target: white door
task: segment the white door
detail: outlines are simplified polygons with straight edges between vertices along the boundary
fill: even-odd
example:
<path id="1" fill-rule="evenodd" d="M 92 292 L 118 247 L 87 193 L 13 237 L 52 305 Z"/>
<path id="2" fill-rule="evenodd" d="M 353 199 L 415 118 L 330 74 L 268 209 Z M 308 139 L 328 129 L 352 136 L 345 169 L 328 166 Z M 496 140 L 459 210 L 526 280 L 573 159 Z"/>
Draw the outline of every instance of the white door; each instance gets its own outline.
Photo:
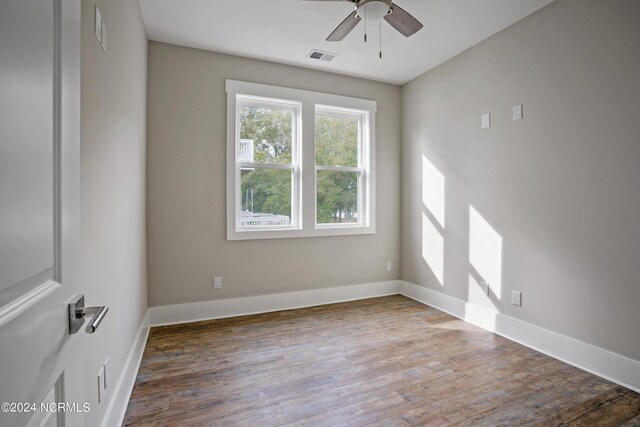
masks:
<path id="1" fill-rule="evenodd" d="M 81 291 L 79 278 L 80 184 L 80 0 L 0 0 L 0 405 L 0 426 L 82 426 L 84 420 L 81 341 L 85 329 L 74 335 L 69 334 L 68 302 Z M 66 402 L 64 409 L 54 405 L 41 406 L 41 402 Z"/>

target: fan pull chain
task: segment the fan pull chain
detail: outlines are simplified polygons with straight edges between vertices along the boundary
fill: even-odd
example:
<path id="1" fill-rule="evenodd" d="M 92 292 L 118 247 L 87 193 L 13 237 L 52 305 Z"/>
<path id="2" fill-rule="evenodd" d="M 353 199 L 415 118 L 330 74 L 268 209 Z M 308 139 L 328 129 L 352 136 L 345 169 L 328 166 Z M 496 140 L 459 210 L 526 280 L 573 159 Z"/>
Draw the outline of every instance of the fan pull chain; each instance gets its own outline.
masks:
<path id="1" fill-rule="evenodd" d="M 365 13 L 364 20 L 364 41 L 366 44 L 367 40 L 367 17 L 366 19 L 367 13 L 367 5 L 364 5 L 364 15 Z"/>
<path id="2" fill-rule="evenodd" d="M 380 19 L 379 22 L 380 39 L 379 42 L 380 42 L 379 49 L 379 58 L 382 59 L 382 19 Z"/>

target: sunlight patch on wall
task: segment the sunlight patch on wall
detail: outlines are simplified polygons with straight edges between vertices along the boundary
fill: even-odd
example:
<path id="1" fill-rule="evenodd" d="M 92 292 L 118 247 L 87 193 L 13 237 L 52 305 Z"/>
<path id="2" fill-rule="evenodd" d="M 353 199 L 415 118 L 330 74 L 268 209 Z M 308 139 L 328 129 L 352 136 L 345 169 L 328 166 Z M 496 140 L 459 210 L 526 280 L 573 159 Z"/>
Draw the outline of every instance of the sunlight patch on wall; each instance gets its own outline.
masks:
<path id="1" fill-rule="evenodd" d="M 425 206 L 439 223 L 443 229 L 445 226 L 445 177 L 423 154 L 422 159 L 422 200 Z"/>
<path id="2" fill-rule="evenodd" d="M 489 283 L 491 294 L 495 296 L 498 300 L 501 299 L 502 261 L 502 237 L 495 230 L 477 211 L 473 206 L 470 206 L 469 227 L 469 260 L 471 265 L 476 271 L 480 277 L 476 279 L 470 276 L 474 281 L 483 280 Z"/>
<path id="3" fill-rule="evenodd" d="M 441 285 L 444 285 L 444 239 L 440 232 L 424 212 L 422 215 L 422 256 L 425 261 Z"/>

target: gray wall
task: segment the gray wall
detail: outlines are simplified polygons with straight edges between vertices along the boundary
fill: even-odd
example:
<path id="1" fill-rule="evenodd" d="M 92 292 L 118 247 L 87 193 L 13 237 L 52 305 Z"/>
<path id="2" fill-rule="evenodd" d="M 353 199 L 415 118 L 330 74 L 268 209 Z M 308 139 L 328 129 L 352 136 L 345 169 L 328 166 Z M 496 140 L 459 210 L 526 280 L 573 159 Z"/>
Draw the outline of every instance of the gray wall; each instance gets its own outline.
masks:
<path id="1" fill-rule="evenodd" d="M 149 305 L 154 306 L 292 291 L 397 279 L 400 248 L 400 88 L 392 85 L 155 42 L 150 42 L 148 50 L 148 115 L 147 206 Z M 371 99 L 378 101 L 377 124 L 377 233 L 373 235 L 244 241 L 225 241 L 226 147 L 226 105 L 225 82 L 226 78 Z M 214 291 L 211 284 L 214 275 L 223 276 L 223 289 Z M 386 261 L 393 261 L 394 272 L 386 272 Z"/>
<path id="2" fill-rule="evenodd" d="M 640 254 L 640 1 L 559 0 L 402 87 L 403 181 L 402 279 L 492 308 L 496 311 L 640 360 L 640 279 L 638 273 Z M 437 230 L 444 238 L 444 284 L 440 284 L 423 258 L 423 245 L 433 245 L 438 239 L 422 242 L 423 212 L 429 229 L 433 220 L 422 200 L 422 159 L 423 154 L 442 173 L 445 181 L 446 218 L 444 230 Z M 487 264 L 498 263 L 502 271 L 502 293 L 483 301 L 469 275 L 476 281 L 483 272 L 473 271 L 469 258 L 470 206 L 474 207 L 502 239 L 502 253 L 496 261 L 488 250 L 479 255 Z M 511 289 L 523 290 L 523 307 L 516 307 L 510 304 Z M 524 120 L 511 120 L 511 106 L 524 103 Z M 480 113 L 492 112 L 492 128 L 480 129 Z"/>
<path id="3" fill-rule="evenodd" d="M 108 305 L 110 310 L 96 334 L 86 337 L 83 352 L 86 397 L 92 408 L 86 419 L 87 425 L 97 426 L 105 413 L 147 307 L 145 236 L 146 61 L 147 55 L 147 42 L 138 2 L 127 0 L 82 1 L 81 101 L 82 105 L 82 279 L 87 305 Z M 104 53 L 93 33 L 93 5 L 98 4 L 108 28 L 108 51 Z M 109 358 L 108 377 L 110 386 L 101 404 L 97 404 L 96 375 L 107 357 Z"/>

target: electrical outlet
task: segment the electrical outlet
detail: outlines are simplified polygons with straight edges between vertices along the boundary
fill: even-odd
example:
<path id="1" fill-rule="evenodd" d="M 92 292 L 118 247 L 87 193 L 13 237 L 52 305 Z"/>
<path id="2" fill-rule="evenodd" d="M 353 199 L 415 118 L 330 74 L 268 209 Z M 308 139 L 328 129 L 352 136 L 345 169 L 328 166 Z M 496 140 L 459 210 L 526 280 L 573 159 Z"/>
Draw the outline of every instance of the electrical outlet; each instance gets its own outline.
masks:
<path id="1" fill-rule="evenodd" d="M 483 295 L 488 296 L 489 296 L 490 289 L 490 285 L 489 282 L 483 280 L 483 281 L 480 282 L 480 287 L 483 294 Z"/>
<path id="2" fill-rule="evenodd" d="M 522 292 L 520 291 L 513 290 L 512 293 L 512 304 L 516 306 L 522 306 Z"/>
<path id="3" fill-rule="evenodd" d="M 222 277 L 220 276 L 215 276 L 214 279 L 213 284 L 213 288 L 216 289 L 221 289 L 222 287 Z"/>
<path id="4" fill-rule="evenodd" d="M 392 262 L 390 261 L 389 260 L 386 264 L 386 270 L 387 272 L 391 272 L 392 270 Z"/>
<path id="5" fill-rule="evenodd" d="M 523 118 L 523 106 L 524 105 L 520 104 L 515 106 L 514 105 L 512 113 L 513 115 L 513 120 L 519 120 Z"/>

